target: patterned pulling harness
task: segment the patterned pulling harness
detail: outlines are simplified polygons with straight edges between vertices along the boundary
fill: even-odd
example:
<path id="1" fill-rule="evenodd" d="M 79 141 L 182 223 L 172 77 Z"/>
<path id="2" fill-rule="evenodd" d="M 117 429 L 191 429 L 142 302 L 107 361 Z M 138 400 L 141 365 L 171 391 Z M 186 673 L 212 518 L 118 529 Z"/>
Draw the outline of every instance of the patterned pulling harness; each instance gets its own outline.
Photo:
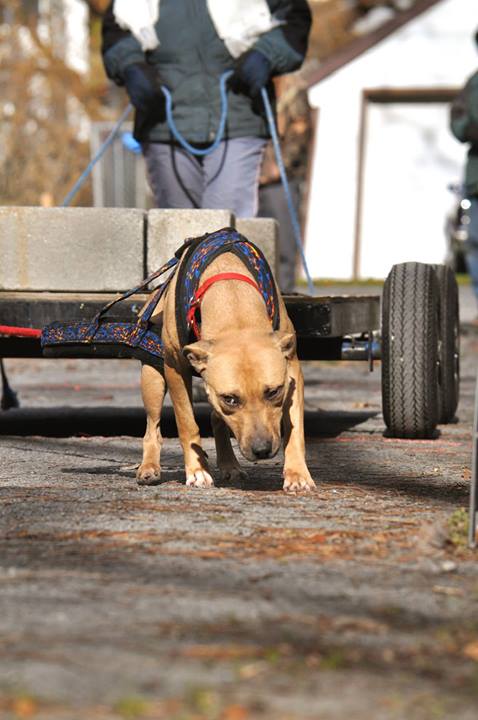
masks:
<path id="1" fill-rule="evenodd" d="M 200 303 L 206 291 L 216 282 L 228 280 L 241 280 L 255 287 L 264 300 L 273 329 L 278 329 L 280 320 L 277 290 L 268 264 L 260 249 L 232 228 L 224 228 L 214 233 L 186 240 L 171 260 L 137 286 L 106 305 L 93 319 L 69 323 L 54 322 L 42 329 L 41 342 L 44 355 L 51 357 L 63 357 L 83 355 L 90 357 L 126 357 L 135 358 L 161 369 L 164 358 L 164 348 L 161 336 L 161 328 L 151 322 L 151 316 L 174 275 L 178 275 L 176 287 L 176 320 L 180 345 L 184 346 L 200 338 Z M 133 322 L 112 318 L 106 314 L 116 304 L 143 290 L 152 282 L 174 267 L 168 278 L 153 291 L 139 318 Z M 219 273 L 200 284 L 201 275 L 213 260 L 224 252 L 231 252 L 240 258 L 254 279 L 240 273 Z"/>
<path id="2" fill-rule="evenodd" d="M 263 298 L 274 331 L 279 328 L 279 308 L 277 292 L 270 268 L 261 250 L 246 238 L 232 228 L 226 228 L 186 242 L 186 253 L 179 269 L 176 287 L 176 318 L 178 334 L 181 347 L 200 338 L 200 305 L 205 293 L 214 283 L 225 280 L 240 280 L 254 286 Z M 216 274 L 201 284 L 201 277 L 205 270 L 219 255 L 230 252 L 237 256 L 254 278 L 234 272 Z"/>

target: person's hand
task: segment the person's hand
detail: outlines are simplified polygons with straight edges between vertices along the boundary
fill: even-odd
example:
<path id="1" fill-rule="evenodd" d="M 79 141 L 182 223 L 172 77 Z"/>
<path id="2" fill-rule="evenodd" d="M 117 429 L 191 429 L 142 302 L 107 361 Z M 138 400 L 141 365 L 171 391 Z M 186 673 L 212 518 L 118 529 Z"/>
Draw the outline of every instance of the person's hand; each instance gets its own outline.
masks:
<path id="1" fill-rule="evenodd" d="M 270 78 L 271 70 L 271 65 L 268 59 L 264 54 L 257 50 L 249 50 L 238 59 L 234 74 L 231 78 L 230 85 L 235 92 L 244 92 L 254 99 L 258 97 L 262 88 L 266 86 Z"/>
<path id="2" fill-rule="evenodd" d="M 132 103 L 136 109 L 145 112 L 151 111 L 157 108 L 158 104 L 164 104 L 164 99 L 161 92 L 158 74 L 152 66 L 146 63 L 135 63 L 126 67 L 124 71 L 124 82 L 127 92 Z"/>

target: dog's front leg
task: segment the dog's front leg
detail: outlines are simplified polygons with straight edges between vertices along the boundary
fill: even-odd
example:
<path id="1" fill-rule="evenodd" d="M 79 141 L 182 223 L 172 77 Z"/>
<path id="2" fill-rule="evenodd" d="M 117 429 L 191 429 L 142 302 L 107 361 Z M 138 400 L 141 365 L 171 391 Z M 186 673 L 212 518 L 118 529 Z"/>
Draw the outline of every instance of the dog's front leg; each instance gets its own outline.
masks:
<path id="1" fill-rule="evenodd" d="M 160 417 L 166 388 L 164 376 L 157 370 L 151 366 L 143 364 L 141 371 L 141 390 L 143 402 L 147 416 L 147 424 L 143 442 L 143 453 L 142 462 L 136 474 L 138 485 L 151 485 L 158 484 L 160 480 L 160 455 L 162 440 L 160 429 Z"/>
<path id="2" fill-rule="evenodd" d="M 166 364 L 165 369 L 166 380 L 173 406 L 180 440 L 184 455 L 186 478 L 186 485 L 197 487 L 209 487 L 214 485 L 213 479 L 209 471 L 206 455 L 201 446 L 201 441 L 198 428 L 194 416 L 191 395 L 191 372 L 186 368 L 181 374 L 176 368 Z"/>
<path id="3" fill-rule="evenodd" d="M 305 457 L 304 420 L 304 403 L 303 398 L 304 386 L 301 368 L 298 360 L 295 356 L 290 361 L 291 392 L 284 408 L 283 422 L 284 428 L 284 482 L 283 487 L 285 492 L 309 491 L 315 489 L 315 484 L 308 470 Z"/>
<path id="4" fill-rule="evenodd" d="M 247 479 L 247 475 L 241 468 L 236 458 L 231 444 L 230 433 L 229 429 L 221 417 L 214 411 L 211 412 L 211 422 L 214 435 L 216 449 L 217 463 L 221 480 L 243 480 Z"/>

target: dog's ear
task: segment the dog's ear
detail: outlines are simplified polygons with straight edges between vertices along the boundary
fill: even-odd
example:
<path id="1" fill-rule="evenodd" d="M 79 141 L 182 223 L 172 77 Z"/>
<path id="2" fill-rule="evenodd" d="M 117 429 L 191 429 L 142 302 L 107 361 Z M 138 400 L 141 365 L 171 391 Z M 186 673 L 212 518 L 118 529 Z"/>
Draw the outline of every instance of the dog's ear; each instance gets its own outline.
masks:
<path id="1" fill-rule="evenodd" d="M 283 333 L 278 331 L 274 333 L 276 341 L 278 344 L 280 349 L 283 354 L 287 359 L 291 359 L 295 355 L 296 349 L 296 337 L 294 333 Z"/>
<path id="2" fill-rule="evenodd" d="M 212 345 L 212 342 L 201 340 L 197 342 L 183 347 L 183 353 L 193 368 L 200 374 L 205 370 Z"/>

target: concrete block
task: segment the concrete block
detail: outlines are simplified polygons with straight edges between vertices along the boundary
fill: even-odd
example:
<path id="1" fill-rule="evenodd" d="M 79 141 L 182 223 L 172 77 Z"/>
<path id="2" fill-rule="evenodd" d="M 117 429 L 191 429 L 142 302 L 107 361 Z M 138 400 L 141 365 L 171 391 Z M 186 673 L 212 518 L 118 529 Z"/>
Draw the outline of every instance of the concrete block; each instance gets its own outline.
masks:
<path id="1" fill-rule="evenodd" d="M 276 278 L 278 277 L 278 258 L 279 254 L 278 247 L 278 222 L 272 218 L 237 218 L 235 226 L 238 231 L 262 250 Z"/>
<path id="2" fill-rule="evenodd" d="M 52 208 L 30 207 L 0 207 L 0 290 L 111 291 L 125 290 L 139 283 L 143 277 L 144 267 L 144 228 L 145 214 L 143 210 L 116 208 Z"/>
<path id="3" fill-rule="evenodd" d="M 188 209 L 153 209 L 148 212 L 147 221 L 147 260 L 148 274 L 154 271 L 173 256 L 178 247 L 183 243 L 186 238 L 199 236 L 207 232 L 213 232 L 222 228 L 234 226 L 234 217 L 230 210 Z"/>

